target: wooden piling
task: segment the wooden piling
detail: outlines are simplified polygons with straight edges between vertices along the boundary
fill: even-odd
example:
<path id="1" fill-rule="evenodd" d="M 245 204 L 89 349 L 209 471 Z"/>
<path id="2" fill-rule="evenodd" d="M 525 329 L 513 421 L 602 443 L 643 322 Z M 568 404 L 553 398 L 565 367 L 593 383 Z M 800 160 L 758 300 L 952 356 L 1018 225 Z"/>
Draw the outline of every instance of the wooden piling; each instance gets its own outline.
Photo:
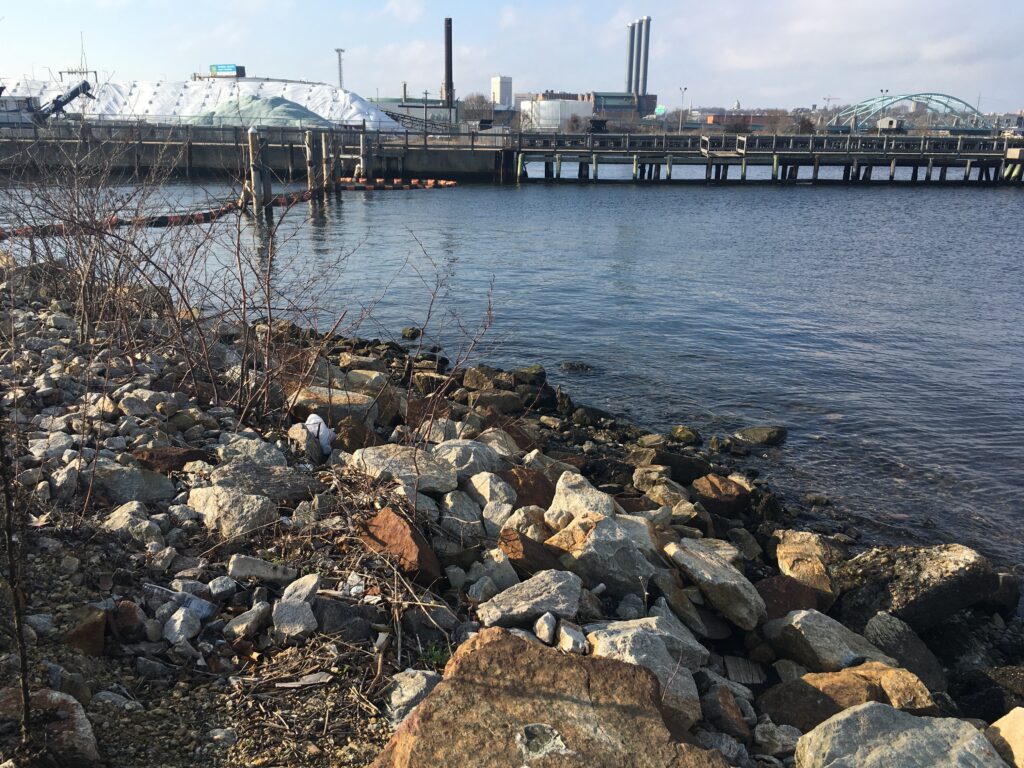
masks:
<path id="1" fill-rule="evenodd" d="M 891 182 L 895 180 L 896 162 L 895 158 L 891 160 L 889 171 L 889 181 Z"/>
<path id="2" fill-rule="evenodd" d="M 322 190 L 325 194 L 331 191 L 333 184 L 333 161 L 330 143 L 330 135 L 328 131 L 321 131 Z"/>
<path id="3" fill-rule="evenodd" d="M 249 186 L 253 212 L 263 211 L 264 206 L 264 189 L 262 175 L 259 133 L 255 127 L 249 127 L 247 134 L 247 141 L 249 157 Z"/>
<path id="4" fill-rule="evenodd" d="M 599 177 L 599 157 L 598 153 L 593 153 L 591 167 L 592 165 L 592 172 L 591 176 L 593 181 L 597 181 Z"/>
<path id="5" fill-rule="evenodd" d="M 315 193 L 316 187 L 316 170 L 314 158 L 314 145 L 313 132 L 309 130 L 304 132 L 304 150 L 306 166 L 307 186 L 307 191 L 311 194 Z"/>
<path id="6" fill-rule="evenodd" d="M 779 181 L 779 158 L 777 154 L 772 154 L 772 181 Z"/>

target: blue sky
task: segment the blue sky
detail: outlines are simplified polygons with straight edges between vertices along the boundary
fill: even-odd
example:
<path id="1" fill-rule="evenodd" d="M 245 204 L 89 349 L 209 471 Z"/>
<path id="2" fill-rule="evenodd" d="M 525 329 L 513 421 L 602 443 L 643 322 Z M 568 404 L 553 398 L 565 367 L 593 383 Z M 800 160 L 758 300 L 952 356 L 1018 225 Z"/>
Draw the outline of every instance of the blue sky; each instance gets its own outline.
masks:
<path id="1" fill-rule="evenodd" d="M 845 3 L 811 0 L 679 2 L 653 0 L 614 2 L 429 2 L 425 0 L 334 1 L 322 0 L 35 0 L 0 0 L 0 77 L 10 78 L 78 64 L 82 32 L 89 65 L 108 79 L 183 79 L 213 63 L 241 63 L 251 74 L 336 82 L 336 47 L 345 48 L 345 86 L 368 98 L 399 94 L 404 79 L 411 93 L 438 92 L 442 76 L 443 17 L 454 17 L 456 93 L 487 92 L 491 74 L 511 75 L 515 90 L 620 90 L 625 80 L 626 23 L 644 14 L 653 17 L 649 89 L 671 108 L 679 105 L 681 86 L 695 105 L 807 106 L 831 95 L 846 103 L 877 95 L 882 87 L 897 92 L 936 91 L 957 95 L 989 112 L 1023 109 L 1024 5 L 1020 0 L 993 0 L 975 5 L 939 0 L 857 0 Z"/>

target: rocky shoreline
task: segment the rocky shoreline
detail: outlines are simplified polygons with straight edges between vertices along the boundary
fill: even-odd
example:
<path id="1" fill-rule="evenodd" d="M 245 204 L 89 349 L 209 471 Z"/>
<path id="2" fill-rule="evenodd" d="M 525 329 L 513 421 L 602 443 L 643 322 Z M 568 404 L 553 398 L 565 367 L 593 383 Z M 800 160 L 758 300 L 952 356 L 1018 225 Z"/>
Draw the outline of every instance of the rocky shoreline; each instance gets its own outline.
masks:
<path id="1" fill-rule="evenodd" d="M 166 323 L 141 311 L 129 342 L 117 321 L 97 322 L 83 341 L 73 305 L 25 269 L 7 268 L 0 312 L 2 398 L 14 459 L 10 483 L 24 517 L 26 634 L 36 738 L 29 749 L 16 748 L 19 706 L 17 646 L 11 631 L 0 633 L 0 756 L 14 765 L 624 766 L 1024 766 L 1024 623 L 1017 615 L 1019 580 L 963 545 L 867 547 L 842 524 L 801 525 L 767 484 L 741 465 L 747 451 L 785 445 L 785 429 L 761 426 L 707 440 L 682 424 L 667 434 L 651 434 L 553 388 L 539 365 L 506 372 L 482 365 L 455 367 L 408 328 L 405 342 L 317 337 L 286 322 L 248 327 L 213 320 L 200 326 L 207 371 L 199 376 Z M 264 380 L 267 408 L 257 417 L 244 398 L 248 379 Z M 253 338 L 275 341 L 263 368 L 244 369 Z M 4 586 L 5 625 L 12 596 Z"/>

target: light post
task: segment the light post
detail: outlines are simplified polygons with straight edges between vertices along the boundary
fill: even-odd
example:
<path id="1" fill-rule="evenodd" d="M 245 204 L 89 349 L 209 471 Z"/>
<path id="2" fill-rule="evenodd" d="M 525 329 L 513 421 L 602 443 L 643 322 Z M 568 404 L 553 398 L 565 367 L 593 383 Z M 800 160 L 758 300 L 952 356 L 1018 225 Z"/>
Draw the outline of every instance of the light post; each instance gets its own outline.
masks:
<path id="1" fill-rule="evenodd" d="M 685 107 L 685 95 L 688 87 L 680 87 L 681 99 L 681 104 L 680 111 L 678 132 L 681 133 L 682 129 L 683 121 L 683 114 Z"/>
<path id="2" fill-rule="evenodd" d="M 343 55 L 346 49 L 340 48 L 335 48 L 338 60 L 338 69 L 339 89 L 344 89 L 343 70 Z"/>

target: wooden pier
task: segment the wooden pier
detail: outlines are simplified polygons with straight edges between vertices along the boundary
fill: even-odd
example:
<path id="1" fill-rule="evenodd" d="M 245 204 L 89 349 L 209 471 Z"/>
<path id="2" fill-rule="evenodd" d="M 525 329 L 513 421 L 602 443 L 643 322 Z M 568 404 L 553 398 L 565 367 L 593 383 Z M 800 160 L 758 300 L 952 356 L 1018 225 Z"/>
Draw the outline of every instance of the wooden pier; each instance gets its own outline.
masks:
<path id="1" fill-rule="evenodd" d="M 158 168 L 183 177 L 252 178 L 250 160 L 254 146 L 258 146 L 260 171 L 278 183 L 307 180 L 310 190 L 348 177 L 402 179 L 436 178 L 513 184 L 534 181 L 573 183 L 609 182 L 718 184 L 725 183 L 943 183 L 1024 184 L 1024 140 L 972 136 L 707 134 L 592 134 L 475 132 L 450 134 L 389 133 L 345 128 L 257 126 L 255 139 L 242 127 L 146 124 L 103 121 L 84 125 L 67 121 L 44 126 L 0 126 L 0 173 L 8 175 L 71 165 L 103 167 L 117 173 L 140 176 Z M 627 171 L 607 172 L 612 166 L 627 166 Z"/>

